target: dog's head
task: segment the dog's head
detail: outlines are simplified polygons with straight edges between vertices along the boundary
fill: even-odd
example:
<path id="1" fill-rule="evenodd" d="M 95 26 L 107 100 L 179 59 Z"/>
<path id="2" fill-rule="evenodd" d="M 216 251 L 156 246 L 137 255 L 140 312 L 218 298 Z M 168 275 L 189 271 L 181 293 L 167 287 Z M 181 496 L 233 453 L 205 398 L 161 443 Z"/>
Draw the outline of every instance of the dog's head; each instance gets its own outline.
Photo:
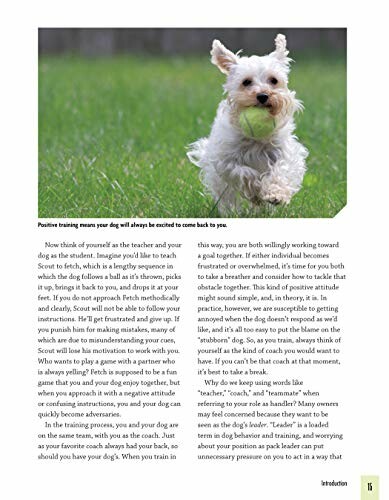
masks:
<path id="1" fill-rule="evenodd" d="M 224 88 L 228 95 L 228 99 L 237 113 L 248 107 L 256 106 L 266 108 L 272 116 L 282 122 L 292 116 L 295 111 L 302 109 L 302 104 L 295 96 L 295 92 L 288 89 L 288 77 L 291 60 L 288 56 L 288 51 L 286 47 L 286 39 L 284 35 L 278 34 L 275 40 L 275 50 L 268 55 L 262 56 L 240 57 L 229 50 L 218 40 L 213 41 L 211 53 L 211 60 L 227 77 Z"/>

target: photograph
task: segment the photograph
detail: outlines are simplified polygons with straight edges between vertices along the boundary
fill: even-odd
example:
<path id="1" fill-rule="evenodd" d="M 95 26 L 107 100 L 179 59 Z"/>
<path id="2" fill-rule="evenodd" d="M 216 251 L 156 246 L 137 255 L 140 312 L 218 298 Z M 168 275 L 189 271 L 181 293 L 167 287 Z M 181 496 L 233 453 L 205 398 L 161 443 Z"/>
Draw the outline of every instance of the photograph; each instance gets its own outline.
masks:
<path id="1" fill-rule="evenodd" d="M 278 28 L 39 28 L 38 130 L 39 140 L 38 162 L 39 173 L 38 218 L 333 218 L 347 204 L 347 133 L 346 50 L 347 30 L 343 28 Z"/>
<path id="2" fill-rule="evenodd" d="M 234 7 L 216 2 L 132 2 L 9 2 L 3 10 L 4 85 L 3 97 L 5 197 L 4 274 L 4 381 L 2 418 L 5 463 L 2 485 L 4 500 L 241 500 L 389 500 L 387 489 L 386 333 L 389 272 L 387 261 L 387 169 L 382 167 L 387 139 L 386 98 L 361 95 L 362 60 L 383 74 L 387 16 L 381 3 L 358 9 L 345 3 L 277 2 L 272 9 L 250 1 Z M 367 210 L 366 194 L 374 193 L 374 210 Z"/>

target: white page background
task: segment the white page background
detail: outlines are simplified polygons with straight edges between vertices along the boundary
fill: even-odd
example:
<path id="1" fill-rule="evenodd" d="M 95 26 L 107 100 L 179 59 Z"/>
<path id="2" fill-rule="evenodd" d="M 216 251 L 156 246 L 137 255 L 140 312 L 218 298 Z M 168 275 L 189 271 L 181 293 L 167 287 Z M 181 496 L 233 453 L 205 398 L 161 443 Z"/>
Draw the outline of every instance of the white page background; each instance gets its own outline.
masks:
<path id="1" fill-rule="evenodd" d="M 388 127 L 386 39 L 387 33 L 383 12 L 377 2 L 371 2 L 360 9 L 335 2 L 214 3 L 197 1 L 192 3 L 166 2 L 157 3 L 70 1 L 66 2 L 21 2 L 8 5 L 1 32 L 2 68 L 2 121 L 3 218 L 5 230 L 3 239 L 2 328 L 3 345 L 1 422 L 4 444 L 2 448 L 2 489 L 6 489 L 5 499 L 98 499 L 113 498 L 150 499 L 265 499 L 359 499 L 360 474 L 380 475 L 381 499 L 387 498 L 387 429 L 387 416 L 384 409 L 387 376 L 388 290 L 387 203 L 388 161 L 386 154 Z M 349 281 L 343 291 L 346 316 L 343 347 L 346 359 L 342 371 L 348 384 L 339 384 L 338 380 L 328 380 L 329 389 L 344 402 L 343 422 L 338 422 L 348 435 L 345 444 L 347 458 L 340 464 L 281 463 L 266 465 L 262 463 L 199 463 L 194 460 L 194 427 L 186 426 L 185 461 L 164 464 L 115 462 L 87 463 L 42 463 L 35 459 L 35 329 L 35 251 L 46 238 L 92 238 L 96 241 L 118 236 L 118 232 L 92 233 L 88 231 L 37 231 L 37 27 L 139 26 L 198 27 L 206 26 L 237 27 L 348 27 L 348 205 L 335 219 L 287 220 L 228 220 L 228 231 L 182 231 L 174 235 L 166 231 L 133 231 L 130 235 L 146 241 L 180 238 L 189 245 L 195 240 L 248 239 L 340 240 Z M 194 385 L 195 357 L 187 348 L 186 383 L 189 389 Z M 195 295 L 187 281 L 188 299 L 184 330 L 188 332 L 194 323 L 189 300 Z M 321 488 L 320 479 L 339 479 L 350 482 L 347 488 Z"/>

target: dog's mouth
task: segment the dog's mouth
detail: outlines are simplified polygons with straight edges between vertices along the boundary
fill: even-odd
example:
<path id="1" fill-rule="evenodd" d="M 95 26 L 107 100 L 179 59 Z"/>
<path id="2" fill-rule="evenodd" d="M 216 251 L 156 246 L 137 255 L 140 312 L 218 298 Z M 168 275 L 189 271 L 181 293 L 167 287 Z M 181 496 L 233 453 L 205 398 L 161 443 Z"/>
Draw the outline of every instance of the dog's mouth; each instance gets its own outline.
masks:
<path id="1" fill-rule="evenodd" d="M 276 114 L 276 110 L 272 103 L 268 102 L 264 104 L 260 103 L 257 103 L 253 106 L 258 108 L 267 110 L 270 113 L 268 114 L 274 115 Z"/>
<path id="2" fill-rule="evenodd" d="M 268 102 L 264 103 L 264 104 L 257 102 L 254 106 L 254 107 L 267 108 L 271 108 L 273 107 L 272 103 Z"/>
<path id="3" fill-rule="evenodd" d="M 255 105 L 257 106 L 256 107 L 262 108 L 270 110 L 273 108 L 273 105 L 270 103 L 263 104 L 259 103 Z"/>

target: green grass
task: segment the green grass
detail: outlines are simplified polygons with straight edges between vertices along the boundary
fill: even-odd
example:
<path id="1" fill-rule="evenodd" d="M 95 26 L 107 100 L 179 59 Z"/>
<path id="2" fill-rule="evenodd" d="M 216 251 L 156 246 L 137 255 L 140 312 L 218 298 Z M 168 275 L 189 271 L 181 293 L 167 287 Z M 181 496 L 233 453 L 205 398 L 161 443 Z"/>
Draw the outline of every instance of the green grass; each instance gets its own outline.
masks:
<path id="1" fill-rule="evenodd" d="M 39 66 L 39 217 L 218 217 L 212 198 L 205 194 L 198 177 L 198 169 L 186 159 L 186 146 L 198 138 L 208 134 L 222 93 L 223 76 L 204 58 L 157 58 L 117 57 L 113 59 L 41 58 Z M 264 208 L 254 216 L 272 217 L 333 217 L 346 203 L 346 79 L 345 60 L 339 57 L 300 56 L 293 67 L 290 84 L 305 105 L 306 111 L 297 117 L 297 135 L 310 151 L 304 186 L 287 207 Z M 245 210 L 243 217 L 253 216 L 252 210 Z"/>

